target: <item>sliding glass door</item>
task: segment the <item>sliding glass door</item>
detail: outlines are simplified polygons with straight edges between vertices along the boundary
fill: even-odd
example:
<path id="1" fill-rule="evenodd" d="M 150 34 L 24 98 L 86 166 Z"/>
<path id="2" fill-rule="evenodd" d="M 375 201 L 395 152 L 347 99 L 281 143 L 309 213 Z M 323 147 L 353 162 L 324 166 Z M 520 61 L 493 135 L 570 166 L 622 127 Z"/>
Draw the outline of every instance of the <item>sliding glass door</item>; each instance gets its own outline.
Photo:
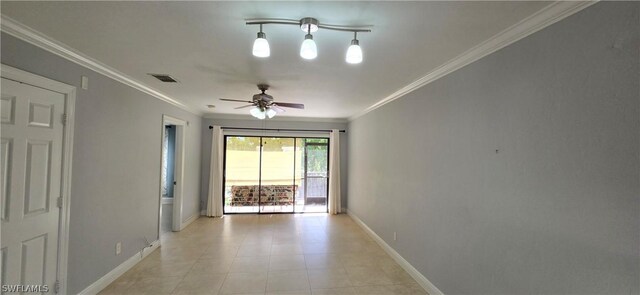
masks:
<path id="1" fill-rule="evenodd" d="M 322 138 L 263 137 L 231 136 L 225 136 L 224 199 L 224 213 L 283 213 L 306 212 L 327 212 L 328 170 L 328 138 Z"/>
<path id="2" fill-rule="evenodd" d="M 303 212 L 326 212 L 328 201 L 328 139 L 324 138 L 300 138 L 301 148 L 301 168 L 298 175 L 300 177 L 298 181 L 300 189 L 297 195 L 296 206 L 296 211 Z"/>

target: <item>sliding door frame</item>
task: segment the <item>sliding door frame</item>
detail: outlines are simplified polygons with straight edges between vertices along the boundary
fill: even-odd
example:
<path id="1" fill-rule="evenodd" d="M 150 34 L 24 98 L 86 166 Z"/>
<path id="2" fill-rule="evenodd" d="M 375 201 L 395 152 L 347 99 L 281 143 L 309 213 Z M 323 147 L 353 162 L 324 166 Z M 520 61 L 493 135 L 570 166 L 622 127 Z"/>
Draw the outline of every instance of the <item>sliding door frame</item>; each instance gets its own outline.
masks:
<path id="1" fill-rule="evenodd" d="M 326 213 L 328 213 L 329 185 L 329 175 L 330 171 L 329 167 L 330 145 L 330 139 L 326 137 L 327 141 L 327 144 L 319 143 L 309 143 L 308 145 L 305 141 L 305 144 L 303 153 L 304 157 L 304 181 L 305 179 L 304 195 L 305 205 L 307 204 L 308 182 L 309 177 L 308 176 L 308 146 L 326 146 L 327 150 L 327 169 L 326 174 L 327 172 L 326 180 L 327 178 L 326 189 Z M 321 177 L 311 177 L 314 178 L 323 178 Z M 306 137 L 301 139 L 307 139 Z"/>
<path id="2" fill-rule="evenodd" d="M 295 167 L 296 155 L 296 139 L 318 138 L 327 140 L 327 201 L 325 206 L 326 208 L 325 213 L 328 213 L 328 208 L 329 198 L 328 194 L 330 173 L 329 161 L 328 157 L 330 156 L 330 137 L 306 137 L 284 136 L 274 136 L 252 135 L 243 135 L 223 134 L 224 141 L 223 145 L 224 151 L 223 156 L 222 191 L 222 201 L 223 215 L 232 214 L 302 214 L 307 213 L 311 214 L 320 212 L 296 212 L 295 207 L 296 207 L 295 200 L 297 190 L 295 187 L 295 173 L 296 165 Z M 258 212 L 226 212 L 225 209 L 226 191 L 227 153 L 227 137 L 252 137 L 260 139 L 259 164 L 258 195 Z M 263 145 L 263 138 L 292 138 L 294 141 L 294 156 L 293 181 L 293 208 L 292 212 L 261 212 L 260 206 L 261 202 L 262 163 Z M 302 153 L 306 156 L 306 145 Z"/>

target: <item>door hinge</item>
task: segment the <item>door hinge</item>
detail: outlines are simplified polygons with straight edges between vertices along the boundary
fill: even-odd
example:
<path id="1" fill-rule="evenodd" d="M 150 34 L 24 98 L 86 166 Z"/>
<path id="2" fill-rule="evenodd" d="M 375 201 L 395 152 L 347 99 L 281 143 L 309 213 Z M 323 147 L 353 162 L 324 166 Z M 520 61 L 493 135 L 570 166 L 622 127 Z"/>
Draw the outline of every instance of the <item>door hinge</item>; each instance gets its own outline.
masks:
<path id="1" fill-rule="evenodd" d="M 53 290 L 55 294 L 58 294 L 60 290 L 60 284 L 59 280 L 56 280 L 54 284 L 54 290 Z"/>
<path id="2" fill-rule="evenodd" d="M 62 114 L 61 119 L 61 121 L 62 125 L 66 125 L 67 121 L 67 114 Z"/>
<path id="3" fill-rule="evenodd" d="M 57 206 L 60 208 L 64 207 L 63 206 L 63 197 L 58 197 L 57 200 Z"/>

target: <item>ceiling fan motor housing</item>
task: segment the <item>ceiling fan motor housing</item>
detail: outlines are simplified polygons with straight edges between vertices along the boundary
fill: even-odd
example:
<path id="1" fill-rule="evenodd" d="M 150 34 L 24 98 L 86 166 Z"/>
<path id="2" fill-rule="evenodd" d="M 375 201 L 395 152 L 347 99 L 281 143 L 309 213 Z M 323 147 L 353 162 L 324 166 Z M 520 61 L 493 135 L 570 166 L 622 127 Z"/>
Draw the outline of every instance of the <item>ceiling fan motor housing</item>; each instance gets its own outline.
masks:
<path id="1" fill-rule="evenodd" d="M 273 101 L 273 97 L 271 95 L 265 94 L 255 94 L 253 97 L 253 101 L 262 101 L 269 102 Z"/>

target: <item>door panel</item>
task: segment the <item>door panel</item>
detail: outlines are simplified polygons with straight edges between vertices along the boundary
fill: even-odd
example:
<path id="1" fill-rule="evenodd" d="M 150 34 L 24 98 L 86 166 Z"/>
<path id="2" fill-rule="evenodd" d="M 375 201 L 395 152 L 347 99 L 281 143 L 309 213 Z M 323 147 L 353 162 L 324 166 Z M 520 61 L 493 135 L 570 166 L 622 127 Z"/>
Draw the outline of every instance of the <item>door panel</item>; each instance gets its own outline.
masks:
<path id="1" fill-rule="evenodd" d="M 54 106 L 50 104 L 45 104 L 33 102 L 30 102 L 29 107 L 29 120 L 28 125 L 33 127 L 37 127 L 52 128 L 53 124 Z"/>
<path id="2" fill-rule="evenodd" d="M 293 212 L 294 206 L 294 162 L 295 155 L 294 146 L 294 138 L 270 138 L 264 137 L 262 140 L 262 155 L 260 189 L 260 212 L 271 213 L 289 213 Z"/>
<path id="3" fill-rule="evenodd" d="M 62 143 L 63 135 L 62 115 L 64 111 L 65 98 L 63 94 L 12 81 L 2 78 L 2 92 L 0 166 L 2 173 L 0 195 L 2 199 L 1 205 L 2 225 L 1 257 L 2 263 L 2 284 L 19 285 L 48 285 L 51 293 L 57 277 L 58 242 L 60 210 L 55 206 L 56 200 L 61 194 Z"/>
<path id="4" fill-rule="evenodd" d="M 14 117 L 15 111 L 15 97 L 9 96 L 5 96 L 3 93 L 1 100 L 0 111 L 1 114 L 0 118 L 0 122 L 3 123 L 13 124 Z"/>
<path id="5" fill-rule="evenodd" d="M 24 276 L 21 279 L 21 284 L 27 284 L 27 282 L 44 282 L 45 280 L 46 271 L 47 234 L 41 235 L 22 242 L 22 257 L 21 261 L 22 263 L 21 268 Z"/>
<path id="6" fill-rule="evenodd" d="M 9 191 L 10 193 L 10 183 L 9 174 L 11 163 L 12 156 L 11 152 L 12 140 L 3 138 L 2 137 L 0 147 L 0 153 L 1 177 L 0 186 L 2 189 L 0 196 L 2 196 L 1 208 L 0 212 L 1 218 L 0 220 L 4 221 L 8 217 L 8 213 L 9 205 L 8 201 L 10 198 Z"/>
<path id="7" fill-rule="evenodd" d="M 24 215 L 42 213 L 48 211 L 49 195 L 49 161 L 51 149 L 51 142 L 45 141 L 33 141 L 29 140 L 27 144 L 27 169 L 26 174 L 27 178 L 25 183 L 24 210 Z"/>
<path id="8" fill-rule="evenodd" d="M 260 179 L 260 137 L 227 136 L 225 144 L 226 148 L 225 153 L 225 167 L 224 171 L 225 175 L 224 210 L 225 213 L 255 213 L 259 212 L 259 202 L 258 198 Z"/>

